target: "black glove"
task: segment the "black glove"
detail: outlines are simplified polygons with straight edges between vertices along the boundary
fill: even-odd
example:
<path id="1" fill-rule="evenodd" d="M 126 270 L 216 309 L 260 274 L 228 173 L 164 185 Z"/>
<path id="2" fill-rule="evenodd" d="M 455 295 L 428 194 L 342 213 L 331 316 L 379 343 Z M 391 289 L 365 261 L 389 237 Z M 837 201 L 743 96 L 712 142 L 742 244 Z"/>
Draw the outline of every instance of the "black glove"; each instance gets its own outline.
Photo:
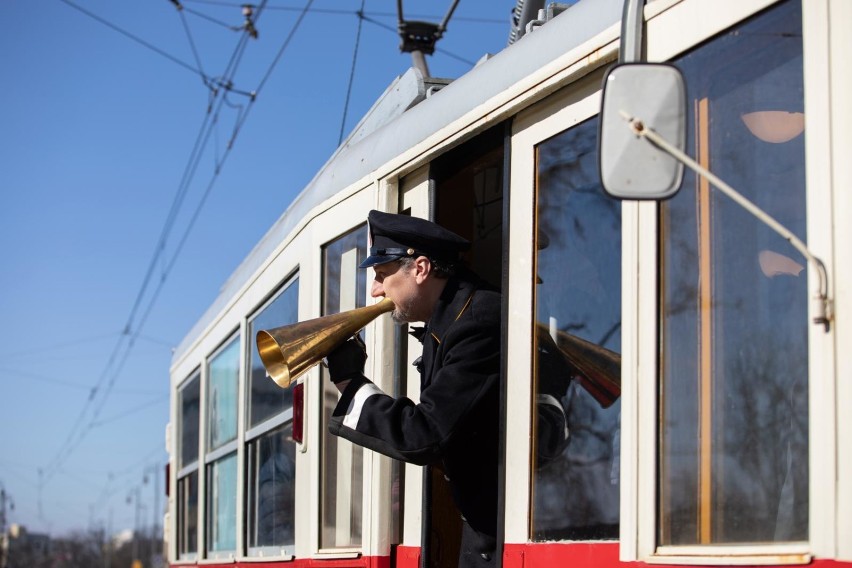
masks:
<path id="1" fill-rule="evenodd" d="M 327 364 L 331 381 L 336 384 L 343 381 L 363 376 L 364 369 L 367 356 L 365 346 L 359 335 L 355 335 L 354 337 L 348 340 L 327 355 Z"/>

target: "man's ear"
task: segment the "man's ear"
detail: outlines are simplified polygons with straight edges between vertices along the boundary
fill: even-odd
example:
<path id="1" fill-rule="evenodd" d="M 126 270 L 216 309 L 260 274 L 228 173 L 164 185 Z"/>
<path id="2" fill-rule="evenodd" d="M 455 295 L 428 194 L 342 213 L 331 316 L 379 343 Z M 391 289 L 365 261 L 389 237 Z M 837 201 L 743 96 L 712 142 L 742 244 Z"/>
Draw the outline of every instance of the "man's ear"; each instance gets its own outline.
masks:
<path id="1" fill-rule="evenodd" d="M 432 268 L 430 259 L 424 256 L 420 256 L 415 259 L 414 266 L 416 282 L 419 284 L 426 280 L 431 274 Z"/>

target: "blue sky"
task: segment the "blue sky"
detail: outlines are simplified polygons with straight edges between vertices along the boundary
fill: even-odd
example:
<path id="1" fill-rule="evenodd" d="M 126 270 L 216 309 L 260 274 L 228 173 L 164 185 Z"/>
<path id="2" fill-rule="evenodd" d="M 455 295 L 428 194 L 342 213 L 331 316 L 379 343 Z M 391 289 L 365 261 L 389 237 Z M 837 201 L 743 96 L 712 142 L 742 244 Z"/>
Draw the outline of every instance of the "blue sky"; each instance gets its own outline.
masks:
<path id="1" fill-rule="evenodd" d="M 163 494 L 170 353 L 213 300 L 224 281 L 338 146 L 358 29 L 359 0 L 315 0 L 275 63 L 307 0 L 270 0 L 257 21 L 258 39 L 249 41 L 232 75 L 232 89 L 224 99 L 207 87 L 223 76 L 240 39 L 241 3 L 224 0 L 183 0 L 183 13 L 169 0 L 124 3 L 107 0 L 6 0 L 0 4 L 0 77 L 0 243 L 3 253 L 0 290 L 0 483 L 15 504 L 6 521 L 56 535 L 102 526 L 113 532 L 133 527 L 138 504 L 144 527 L 153 524 L 156 485 Z M 348 132 L 394 78 L 410 67 L 410 55 L 398 53 L 395 0 L 366 0 L 344 132 Z M 435 55 L 428 59 L 432 76 L 457 78 L 485 53 L 495 53 L 506 45 L 512 0 L 461 0 Z M 404 0 L 405 17 L 440 22 L 452 1 Z M 218 116 L 202 150 L 193 155 L 200 132 Z M 242 124 L 229 152 L 227 148 L 237 123 Z M 244 93 L 258 91 L 254 104 Z"/>

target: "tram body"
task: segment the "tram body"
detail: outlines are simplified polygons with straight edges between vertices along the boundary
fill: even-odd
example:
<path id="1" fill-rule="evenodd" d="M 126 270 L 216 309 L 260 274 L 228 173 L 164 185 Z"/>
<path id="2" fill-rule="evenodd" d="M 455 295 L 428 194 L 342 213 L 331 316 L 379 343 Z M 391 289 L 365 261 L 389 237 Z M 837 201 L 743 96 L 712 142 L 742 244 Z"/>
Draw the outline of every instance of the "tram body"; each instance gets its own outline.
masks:
<path id="1" fill-rule="evenodd" d="M 502 566 L 618 566 L 630 564 L 852 566 L 852 223 L 852 109 L 852 34 L 852 3 L 845 0 L 653 0 L 644 7 L 646 58 L 675 64 L 685 76 L 689 111 L 687 152 L 793 231 L 826 263 L 833 316 L 828 327 L 812 324 L 817 277 L 795 249 L 700 178 L 686 174 L 679 194 L 668 201 L 617 201 L 604 194 L 599 183 L 597 139 L 602 77 L 618 57 L 622 0 L 582 0 L 421 102 L 347 141 L 255 247 L 175 353 L 171 369 L 170 472 L 166 536 L 170 566 L 455 566 L 459 521 L 440 471 L 402 464 L 329 435 L 325 426 L 338 395 L 319 366 L 283 390 L 267 377 L 254 346 L 257 331 L 368 305 L 370 273 L 356 268 L 367 250 L 366 212 L 377 209 L 432 219 L 473 241 L 468 263 L 503 292 L 504 327 L 501 492 L 498 499 Z M 621 397 L 604 406 L 575 379 L 551 385 L 539 355 L 543 332 L 553 338 L 566 331 L 620 355 Z M 419 380 L 412 364 L 421 348 L 405 329 L 382 315 L 364 330 L 368 354 L 366 374 L 385 392 L 418 400 Z M 541 400 L 555 401 L 569 419 L 568 442 L 553 445 L 540 419 Z"/>

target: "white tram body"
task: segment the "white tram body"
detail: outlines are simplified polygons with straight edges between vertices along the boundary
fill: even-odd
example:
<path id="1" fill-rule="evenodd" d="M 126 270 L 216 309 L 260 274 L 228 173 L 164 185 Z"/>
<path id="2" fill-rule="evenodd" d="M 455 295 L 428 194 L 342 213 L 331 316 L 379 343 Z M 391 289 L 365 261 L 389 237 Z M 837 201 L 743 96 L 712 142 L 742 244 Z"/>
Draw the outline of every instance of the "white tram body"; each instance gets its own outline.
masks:
<path id="1" fill-rule="evenodd" d="M 602 78 L 619 56 L 623 0 L 580 0 L 428 97 L 429 80 L 410 70 L 390 91 L 412 93 L 404 103 L 380 101 L 246 258 L 175 353 L 171 370 L 170 475 L 166 535 L 170 565 L 382 567 L 454 566 L 458 519 L 438 471 L 399 463 L 328 435 L 325 423 L 338 395 L 319 366 L 284 390 L 267 378 L 254 345 L 257 331 L 368 305 L 370 273 L 356 268 L 367 249 L 365 218 L 371 208 L 432 219 L 473 241 L 468 263 L 503 293 L 502 459 L 499 527 L 502 566 L 615 566 L 624 564 L 852 566 L 852 317 L 852 106 L 852 3 L 848 0 L 653 0 L 644 5 L 645 58 L 675 65 L 685 77 L 688 108 L 686 151 L 797 235 L 825 263 L 832 317 L 829 326 L 813 325 L 818 277 L 795 248 L 697 176 L 685 174 L 679 194 L 666 201 L 616 201 L 601 190 L 597 160 Z M 538 354 L 543 334 L 555 340 L 569 332 L 619 356 L 621 395 L 613 404 L 602 405 L 578 380 L 549 385 Z M 418 400 L 419 381 L 412 365 L 420 345 L 384 315 L 366 327 L 367 375 L 386 392 Z M 538 419 L 541 400 L 554 401 L 569 418 L 569 443 L 553 447 Z"/>

